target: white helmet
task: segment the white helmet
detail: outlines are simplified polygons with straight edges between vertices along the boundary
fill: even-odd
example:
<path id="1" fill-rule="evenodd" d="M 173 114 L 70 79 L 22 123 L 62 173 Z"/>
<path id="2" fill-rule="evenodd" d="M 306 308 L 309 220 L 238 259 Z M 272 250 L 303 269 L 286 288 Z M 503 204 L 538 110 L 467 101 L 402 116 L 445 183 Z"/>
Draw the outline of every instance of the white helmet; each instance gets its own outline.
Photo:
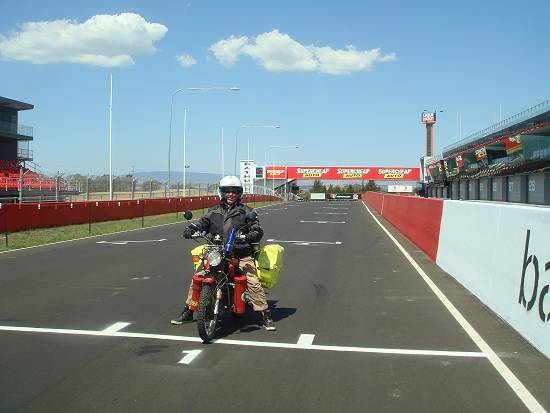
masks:
<path id="1" fill-rule="evenodd" d="M 225 176 L 220 181 L 218 190 L 218 194 L 221 200 L 225 200 L 225 193 L 226 189 L 233 188 L 236 195 L 239 199 L 243 193 L 243 187 L 241 182 L 239 178 L 235 176 Z"/>

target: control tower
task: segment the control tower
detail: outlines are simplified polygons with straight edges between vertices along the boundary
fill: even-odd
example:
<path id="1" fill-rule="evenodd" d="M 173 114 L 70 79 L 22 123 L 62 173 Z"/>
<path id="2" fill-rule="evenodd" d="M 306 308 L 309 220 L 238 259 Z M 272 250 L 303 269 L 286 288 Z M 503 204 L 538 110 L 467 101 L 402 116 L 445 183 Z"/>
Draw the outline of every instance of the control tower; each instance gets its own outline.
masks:
<path id="1" fill-rule="evenodd" d="M 434 153 L 434 126 L 436 122 L 436 112 L 428 112 L 424 111 L 421 115 L 421 123 L 426 124 L 426 156 L 432 157 Z"/>

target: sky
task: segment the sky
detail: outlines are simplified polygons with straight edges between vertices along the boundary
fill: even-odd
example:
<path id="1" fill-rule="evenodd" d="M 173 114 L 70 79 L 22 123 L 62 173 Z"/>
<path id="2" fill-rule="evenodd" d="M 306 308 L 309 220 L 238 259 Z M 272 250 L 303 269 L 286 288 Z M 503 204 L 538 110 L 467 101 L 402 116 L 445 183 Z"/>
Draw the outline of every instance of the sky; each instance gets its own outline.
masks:
<path id="1" fill-rule="evenodd" d="M 21 112 L 19 123 L 34 127 L 34 160 L 42 171 L 99 175 L 109 173 L 109 77 L 113 76 L 112 137 L 113 174 L 167 170 L 171 99 L 173 95 L 171 171 L 182 171 L 184 112 L 187 108 L 187 163 L 191 172 L 221 173 L 222 164 L 222 127 L 224 132 L 224 173 L 233 173 L 236 134 L 238 138 L 237 160 L 246 159 L 249 140 L 251 158 L 260 164 L 312 165 L 417 167 L 425 151 L 425 127 L 419 122 L 422 110 L 439 110 L 435 132 L 435 152 L 463 137 L 550 98 L 550 51 L 546 17 L 550 11 L 548 0 L 432 2 L 345 0 L 339 2 L 287 0 L 269 1 L 162 0 L 152 1 L 118 1 L 21 0 L 3 8 L 0 23 L 0 95 L 36 105 L 34 110 Z M 194 87 L 239 87 L 238 91 L 216 89 L 173 93 L 178 89 Z M 240 128 L 244 125 L 277 125 L 281 128 Z M 269 146 L 300 146 L 296 148 L 273 148 Z"/>

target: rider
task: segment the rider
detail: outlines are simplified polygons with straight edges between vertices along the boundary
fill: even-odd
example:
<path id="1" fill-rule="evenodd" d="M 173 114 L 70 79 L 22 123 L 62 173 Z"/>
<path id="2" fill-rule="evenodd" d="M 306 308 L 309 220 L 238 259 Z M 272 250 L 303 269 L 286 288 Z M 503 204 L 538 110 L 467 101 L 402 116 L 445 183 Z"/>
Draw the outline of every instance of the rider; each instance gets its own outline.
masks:
<path id="1" fill-rule="evenodd" d="M 226 176 L 221 179 L 218 191 L 221 203 L 211 208 L 198 222 L 187 227 L 183 233 L 184 237 L 189 239 L 195 231 L 204 231 L 213 235 L 222 234 L 225 240 L 232 227 L 238 230 L 246 224 L 245 217 L 253 209 L 240 202 L 243 189 L 240 179 L 235 176 Z M 246 243 L 235 243 L 234 250 L 234 258 L 238 259 L 237 273 L 247 276 L 247 288 L 254 311 L 261 313 L 262 323 L 266 330 L 272 331 L 276 329 L 269 310 L 265 293 L 257 276 L 254 258 L 254 253 L 250 245 L 259 242 L 263 235 L 263 231 L 257 219 L 252 224 L 248 226 L 249 230 L 246 234 Z M 170 322 L 175 325 L 179 325 L 184 322 L 193 320 L 193 313 L 189 306 L 192 295 L 192 284 L 191 282 L 185 307 L 179 316 Z"/>

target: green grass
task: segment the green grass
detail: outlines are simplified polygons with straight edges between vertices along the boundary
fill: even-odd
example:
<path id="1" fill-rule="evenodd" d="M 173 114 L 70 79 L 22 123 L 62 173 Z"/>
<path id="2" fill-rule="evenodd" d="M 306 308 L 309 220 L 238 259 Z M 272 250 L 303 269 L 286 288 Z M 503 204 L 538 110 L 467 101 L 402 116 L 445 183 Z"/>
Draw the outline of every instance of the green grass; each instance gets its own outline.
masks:
<path id="1" fill-rule="evenodd" d="M 110 221 L 88 224 L 83 224 L 49 228 L 27 230 L 7 234 L 8 246 L 6 249 L 6 235 L 1 233 L 0 244 L 0 251 L 13 250 L 28 247 L 81 238 L 102 235 L 148 227 L 175 223 L 184 221 L 182 212 L 151 216 L 145 216 L 142 223 L 142 217 L 131 219 Z M 272 205 L 274 202 L 259 202 L 247 204 L 255 208 L 263 206 Z M 205 213 L 207 209 L 200 209 L 193 211 L 193 218 L 199 218 Z"/>

